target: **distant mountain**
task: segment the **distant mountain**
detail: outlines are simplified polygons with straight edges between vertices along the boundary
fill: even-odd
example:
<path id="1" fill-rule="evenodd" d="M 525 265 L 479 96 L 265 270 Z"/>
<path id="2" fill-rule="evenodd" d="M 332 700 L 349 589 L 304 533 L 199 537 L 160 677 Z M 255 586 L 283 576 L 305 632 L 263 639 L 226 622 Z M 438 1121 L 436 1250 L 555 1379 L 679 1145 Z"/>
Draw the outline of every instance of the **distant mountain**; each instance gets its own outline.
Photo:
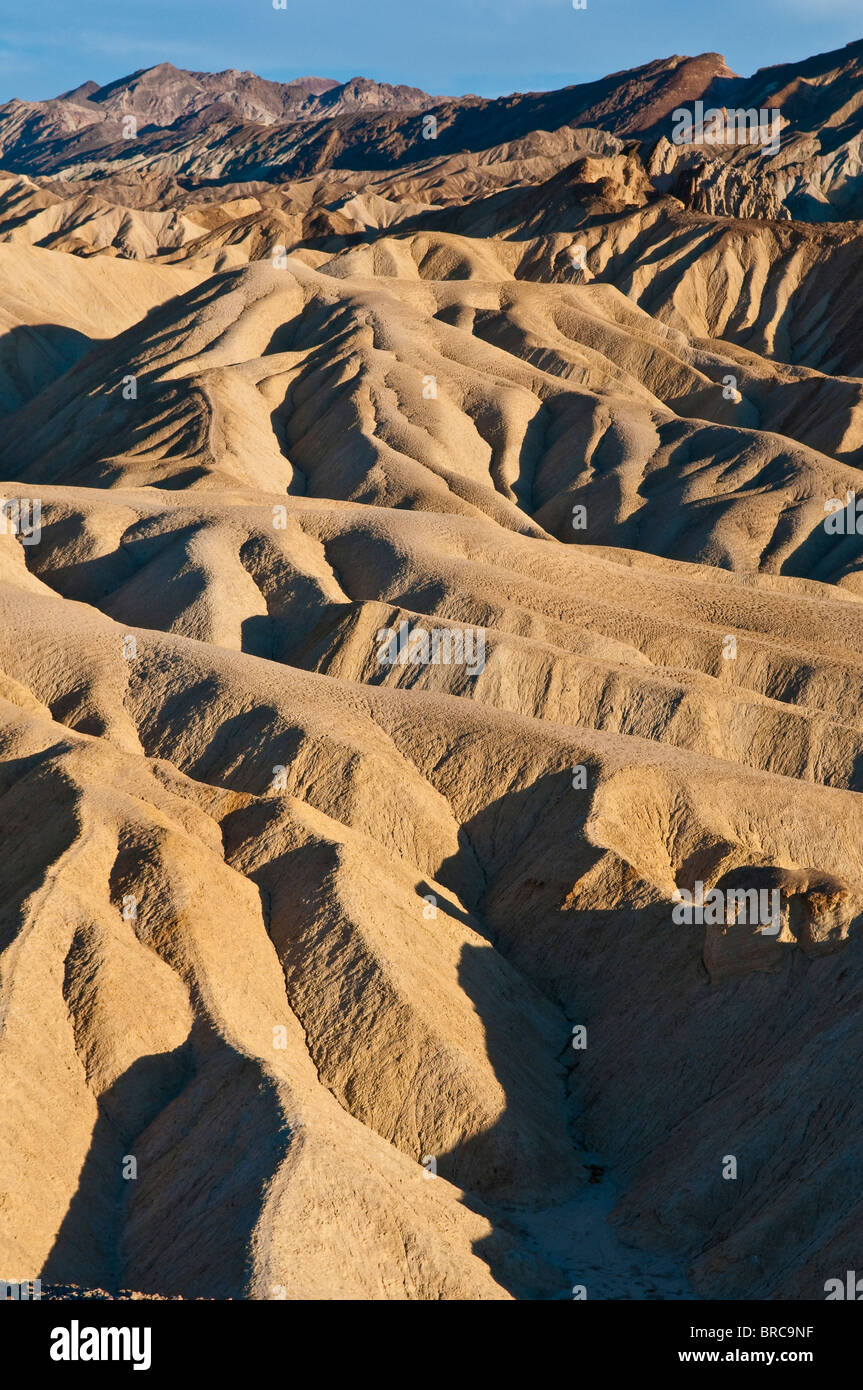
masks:
<path id="1" fill-rule="evenodd" d="M 59 173 L 74 177 L 81 160 L 89 161 L 94 150 L 106 151 L 106 158 L 127 160 L 130 152 L 127 117 L 136 118 L 135 154 L 147 149 L 147 139 L 177 124 L 200 131 L 212 125 L 219 128 L 226 119 L 265 127 L 300 122 L 310 123 L 354 113 L 413 111 L 441 100 L 413 87 L 380 84 L 360 76 L 342 84 L 328 78 L 304 77 L 284 84 L 232 69 L 216 74 L 186 71 L 163 62 L 100 87 L 91 80 L 46 102 L 12 100 L 0 106 L 0 160 L 5 168 L 18 172 Z M 107 154 L 116 143 L 122 142 L 118 154 Z"/>
<path id="2" fill-rule="evenodd" d="M 303 77 L 287 83 L 275 82 L 232 69 L 215 74 L 186 71 L 164 62 L 88 92 L 85 98 L 109 117 L 132 112 L 155 126 L 165 127 L 182 118 L 216 106 L 238 112 L 244 119 L 265 124 L 359 109 L 403 109 L 427 103 L 433 99 L 418 89 L 377 83 L 358 76 L 343 84 L 322 77 Z"/>
<path id="3" fill-rule="evenodd" d="M 398 170 L 437 157 L 476 154 L 532 137 L 579 129 L 599 130 L 620 140 L 637 141 L 659 191 L 672 193 L 693 209 L 719 215 L 833 221 L 863 215 L 863 39 L 831 53 L 762 69 L 749 78 L 734 74 L 720 53 L 671 57 L 552 92 L 515 94 L 496 99 L 435 97 L 413 87 L 384 85 L 359 76 L 343 84 L 315 76 L 278 84 L 235 69 L 215 74 L 185 71 L 166 62 L 99 87 L 91 80 L 51 101 L 11 101 L 0 107 L 0 167 L 11 172 L 73 180 L 180 178 L 186 187 L 212 183 L 282 182 L 335 170 L 360 171 Z M 673 143 L 674 111 L 699 101 L 710 107 L 780 111 L 781 148 Z M 129 116 L 135 117 L 134 138 L 129 137 Z"/>
<path id="4" fill-rule="evenodd" d="M 271 82 L 252 73 L 229 70 L 216 74 L 185 71 L 166 62 L 119 79 L 88 94 L 88 100 L 96 109 L 94 119 L 109 119 L 118 115 L 135 114 L 149 125 L 165 127 L 186 116 L 198 113 L 215 104 L 232 109 L 245 119 L 267 124 L 286 119 L 312 95 L 328 89 L 331 84 L 325 79 L 303 78 L 297 85 Z"/>

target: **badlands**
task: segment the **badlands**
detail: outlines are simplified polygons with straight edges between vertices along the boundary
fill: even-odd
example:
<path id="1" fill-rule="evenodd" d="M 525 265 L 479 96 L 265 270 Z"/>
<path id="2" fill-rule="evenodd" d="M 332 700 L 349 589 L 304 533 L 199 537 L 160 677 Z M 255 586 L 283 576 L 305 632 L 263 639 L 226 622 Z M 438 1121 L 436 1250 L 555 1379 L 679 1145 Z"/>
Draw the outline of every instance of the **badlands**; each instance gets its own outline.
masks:
<path id="1" fill-rule="evenodd" d="M 863 551 L 856 527 L 824 523 L 863 491 L 863 42 L 740 78 L 715 54 L 673 59 L 556 92 L 460 100 L 365 80 L 270 83 L 245 72 L 189 73 L 165 63 L 110 84 L 0 107 L 0 790 L 5 841 L 0 947 L 0 1276 L 53 1288 L 191 1299 L 812 1299 L 861 1261 L 863 871 Z M 694 103 L 781 111 L 780 148 L 673 143 L 673 111 Z M 673 905 L 696 885 L 781 894 L 776 932 L 737 921 L 680 922 Z M 390 632 L 435 631 L 435 659 L 408 642 L 379 659 Z"/>

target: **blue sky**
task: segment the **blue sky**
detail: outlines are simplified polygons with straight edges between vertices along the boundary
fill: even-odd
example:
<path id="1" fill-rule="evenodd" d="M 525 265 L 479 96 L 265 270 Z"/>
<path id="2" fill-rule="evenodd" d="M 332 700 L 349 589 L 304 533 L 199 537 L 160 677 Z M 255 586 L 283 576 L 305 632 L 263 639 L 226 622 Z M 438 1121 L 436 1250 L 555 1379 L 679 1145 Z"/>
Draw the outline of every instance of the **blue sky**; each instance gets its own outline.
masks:
<path id="1" fill-rule="evenodd" d="M 574 11 L 571 0 L 299 0 L 287 0 L 287 9 L 275 11 L 271 0 L 29 0 L 0 0 L 0 99 L 50 97 L 91 77 L 101 83 L 164 60 L 195 70 L 250 69 L 275 80 L 315 74 L 343 80 L 355 75 L 419 86 L 436 94 L 498 95 L 516 90 L 540 90 L 591 79 L 674 53 L 721 52 L 738 73 L 836 48 L 863 36 L 862 0 L 720 0 L 587 0 L 587 10 Z"/>

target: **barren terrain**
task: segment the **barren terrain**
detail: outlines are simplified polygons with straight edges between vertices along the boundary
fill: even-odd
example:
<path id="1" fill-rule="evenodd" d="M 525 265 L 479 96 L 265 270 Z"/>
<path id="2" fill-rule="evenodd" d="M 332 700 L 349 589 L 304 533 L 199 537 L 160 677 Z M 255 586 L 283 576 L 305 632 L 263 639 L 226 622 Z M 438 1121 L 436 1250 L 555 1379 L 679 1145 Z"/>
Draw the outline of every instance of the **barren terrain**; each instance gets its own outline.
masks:
<path id="1" fill-rule="evenodd" d="M 165 64 L 109 85 L 0 107 L 0 585 L 0 805 L 6 840 L 0 932 L 0 1277 L 164 1297 L 377 1299 L 822 1298 L 825 1280 L 858 1267 L 863 1108 L 858 1085 L 863 944 L 863 553 L 859 536 L 824 524 L 863 479 L 863 43 L 741 79 L 715 54 L 670 59 L 583 87 L 485 102 L 366 82 L 267 83 L 249 73 L 189 74 Z M 674 146 L 671 110 L 696 100 L 783 110 L 781 152 Z M 674 921 L 675 892 L 701 884 L 779 889 L 782 930 Z M 381 659 L 382 631 L 438 630 L 455 660 Z M 482 661 L 457 660 L 466 635 L 482 637 Z"/>

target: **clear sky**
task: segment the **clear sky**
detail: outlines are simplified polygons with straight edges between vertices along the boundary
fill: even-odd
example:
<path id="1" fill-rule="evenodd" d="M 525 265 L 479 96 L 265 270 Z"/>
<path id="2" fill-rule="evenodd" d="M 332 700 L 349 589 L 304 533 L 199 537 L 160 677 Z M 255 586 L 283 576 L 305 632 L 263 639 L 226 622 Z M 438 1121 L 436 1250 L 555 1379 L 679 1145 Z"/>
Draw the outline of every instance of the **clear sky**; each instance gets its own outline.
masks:
<path id="1" fill-rule="evenodd" d="M 325 0 L 287 0 L 286 10 L 274 10 L 272 0 L 28 0 L 0 0 L 0 98 L 48 98 L 91 78 L 101 83 L 162 61 L 197 70 L 248 69 L 279 81 L 310 74 L 341 80 L 357 75 L 418 86 L 436 94 L 498 95 L 512 91 L 548 89 L 590 79 L 676 53 L 721 52 L 737 73 L 830 50 L 863 36 L 862 0 L 587 0 L 587 10 L 575 11 L 571 0 Z"/>

